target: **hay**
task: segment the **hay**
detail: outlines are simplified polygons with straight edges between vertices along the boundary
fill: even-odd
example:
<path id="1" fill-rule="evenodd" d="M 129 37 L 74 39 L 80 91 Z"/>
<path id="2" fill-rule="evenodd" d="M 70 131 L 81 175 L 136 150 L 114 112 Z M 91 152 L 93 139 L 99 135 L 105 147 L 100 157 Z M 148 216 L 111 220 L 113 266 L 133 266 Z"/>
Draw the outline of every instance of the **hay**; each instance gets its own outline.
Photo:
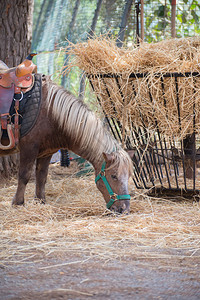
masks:
<path id="1" fill-rule="evenodd" d="M 199 116 L 200 106 L 200 77 L 190 77 L 177 78 L 178 86 L 179 108 L 177 104 L 176 84 L 174 78 L 163 78 L 164 89 L 162 86 L 160 77 L 155 76 L 155 74 L 164 74 L 174 72 L 182 73 L 189 72 L 200 72 L 200 37 L 180 39 L 173 39 L 151 44 L 142 43 L 139 48 L 133 47 L 128 49 L 122 48 L 118 48 L 112 40 L 101 37 L 100 38 L 90 39 L 86 43 L 70 44 L 66 51 L 73 57 L 68 68 L 70 69 L 74 66 L 77 66 L 83 70 L 89 75 L 94 75 L 90 78 L 94 88 L 95 92 L 99 99 L 104 110 L 109 117 L 113 117 L 121 122 L 124 129 L 128 132 L 133 130 L 134 126 L 145 126 L 150 131 L 154 128 L 158 127 L 161 133 L 172 138 L 183 139 L 186 135 L 190 134 L 194 131 L 193 120 L 194 112 L 196 121 L 195 130 L 198 132 L 200 128 Z M 119 78 L 120 90 L 115 78 L 100 78 L 97 74 L 118 74 Z M 129 78 L 131 73 L 144 73 L 147 75 L 143 78 Z M 152 99 L 150 98 L 149 93 L 151 93 Z"/>
<path id="2" fill-rule="evenodd" d="M 70 43 L 66 50 L 68 54 L 74 56 L 70 63 L 69 69 L 73 66 L 77 66 L 89 74 L 98 74 L 117 73 L 125 75 L 132 73 L 153 72 L 176 72 L 199 71 L 200 67 L 199 63 L 200 57 L 200 37 L 187 38 L 166 40 L 161 42 L 148 44 L 149 43 L 142 43 L 139 48 L 134 45 L 130 48 L 118 48 L 113 40 L 104 37 L 94 38 L 96 39 L 90 39 L 86 42 L 74 44 Z"/>
<path id="3" fill-rule="evenodd" d="M 0 246 L 0 260 L 2 265 L 17 263 L 29 264 L 34 260 L 41 260 L 43 256 L 56 256 L 64 254 L 76 254 L 85 259 L 90 259 L 97 257 L 103 260 L 119 259 L 124 260 L 131 258 L 138 259 L 160 259 L 168 261 L 171 257 L 186 258 L 192 261 L 200 257 L 200 247 L 199 243 L 200 237 L 200 210 L 199 203 L 185 202 L 174 202 L 158 199 L 153 199 L 141 194 L 136 194 L 131 201 L 131 214 L 127 216 L 120 216 L 110 215 L 105 209 L 105 202 L 95 186 L 93 175 L 77 179 L 73 174 L 78 170 L 74 164 L 68 169 L 64 169 L 55 164 L 51 166 L 46 188 L 47 196 L 47 205 L 35 204 L 33 200 L 34 190 L 34 181 L 29 183 L 26 194 L 26 207 L 11 208 L 11 199 L 16 189 L 16 182 L 14 178 L 9 185 L 1 185 L 0 213 L 1 223 Z M 130 180 L 130 190 L 134 185 Z"/>

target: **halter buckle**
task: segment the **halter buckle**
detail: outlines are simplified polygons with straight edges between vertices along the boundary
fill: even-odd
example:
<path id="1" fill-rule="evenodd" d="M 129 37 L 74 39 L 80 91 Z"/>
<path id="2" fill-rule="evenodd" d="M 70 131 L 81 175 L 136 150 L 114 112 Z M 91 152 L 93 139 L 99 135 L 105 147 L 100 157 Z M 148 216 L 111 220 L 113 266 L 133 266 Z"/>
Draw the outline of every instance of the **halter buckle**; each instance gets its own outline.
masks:
<path id="1" fill-rule="evenodd" d="M 117 199 L 117 194 L 113 193 L 113 195 L 110 195 L 110 199 L 113 199 L 115 202 Z"/>
<path id="2" fill-rule="evenodd" d="M 103 177 L 105 177 L 105 171 L 100 170 L 102 171 L 100 171 L 100 176 Z"/>

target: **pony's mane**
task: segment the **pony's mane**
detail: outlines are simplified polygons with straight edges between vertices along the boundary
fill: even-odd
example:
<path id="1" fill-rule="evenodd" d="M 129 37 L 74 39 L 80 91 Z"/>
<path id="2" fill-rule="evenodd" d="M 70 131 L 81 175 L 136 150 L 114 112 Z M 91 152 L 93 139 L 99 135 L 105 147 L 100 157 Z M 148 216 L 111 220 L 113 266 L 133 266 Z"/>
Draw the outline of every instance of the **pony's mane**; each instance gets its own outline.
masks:
<path id="1" fill-rule="evenodd" d="M 103 160 L 102 152 L 109 153 L 114 151 L 116 160 L 119 165 L 119 173 L 125 166 L 131 173 L 132 165 L 131 160 L 129 156 L 114 139 L 106 129 L 100 119 L 79 99 L 63 88 L 58 86 L 49 80 L 48 85 L 47 106 L 53 117 L 60 127 L 73 141 L 73 143 L 78 145 L 80 150 L 78 154 L 92 163 L 104 161 Z"/>

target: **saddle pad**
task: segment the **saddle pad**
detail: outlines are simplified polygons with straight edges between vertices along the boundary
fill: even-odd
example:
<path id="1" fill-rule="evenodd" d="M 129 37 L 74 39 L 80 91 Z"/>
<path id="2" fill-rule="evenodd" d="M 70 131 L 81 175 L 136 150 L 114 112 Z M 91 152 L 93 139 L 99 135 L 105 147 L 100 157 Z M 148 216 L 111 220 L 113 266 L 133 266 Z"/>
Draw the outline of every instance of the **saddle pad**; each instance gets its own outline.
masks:
<path id="1" fill-rule="evenodd" d="M 19 118 L 21 126 L 20 131 L 20 138 L 26 135 L 32 128 L 34 126 L 38 116 L 40 109 L 42 93 L 42 82 L 41 75 L 39 74 L 34 74 L 35 79 L 34 80 L 34 85 L 31 90 L 23 94 L 23 98 L 19 103 L 19 113 L 22 117 L 23 118 Z M 13 101 L 10 110 L 10 114 L 11 116 L 15 114 L 14 104 L 15 105 L 14 100 L 13 99 Z M 14 118 L 13 116 L 12 121 L 14 124 Z"/>

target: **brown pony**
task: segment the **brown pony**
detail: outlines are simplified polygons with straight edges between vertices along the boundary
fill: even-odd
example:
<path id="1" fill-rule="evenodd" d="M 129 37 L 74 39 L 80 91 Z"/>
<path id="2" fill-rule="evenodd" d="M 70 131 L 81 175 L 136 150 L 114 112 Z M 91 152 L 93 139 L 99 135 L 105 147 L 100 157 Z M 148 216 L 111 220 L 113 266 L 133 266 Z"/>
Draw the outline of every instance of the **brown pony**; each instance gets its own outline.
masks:
<path id="1" fill-rule="evenodd" d="M 95 170 L 97 187 L 103 195 L 108 207 L 117 212 L 121 213 L 129 210 L 128 179 L 132 171 L 132 163 L 129 156 L 112 137 L 107 131 L 99 119 L 87 107 L 81 100 L 76 98 L 63 88 L 58 86 L 51 81 L 48 77 L 44 77 L 42 81 L 42 101 L 39 115 L 35 124 L 29 133 L 19 140 L 20 161 L 17 190 L 12 202 L 13 205 L 24 205 L 24 195 L 26 186 L 30 178 L 33 165 L 36 160 L 36 183 L 35 198 L 45 202 L 45 185 L 48 173 L 48 169 L 52 154 L 56 152 L 61 148 L 65 148 L 70 150 L 89 161 L 93 166 Z M 12 154 L 13 150 L 0 150 L 0 155 Z"/>

